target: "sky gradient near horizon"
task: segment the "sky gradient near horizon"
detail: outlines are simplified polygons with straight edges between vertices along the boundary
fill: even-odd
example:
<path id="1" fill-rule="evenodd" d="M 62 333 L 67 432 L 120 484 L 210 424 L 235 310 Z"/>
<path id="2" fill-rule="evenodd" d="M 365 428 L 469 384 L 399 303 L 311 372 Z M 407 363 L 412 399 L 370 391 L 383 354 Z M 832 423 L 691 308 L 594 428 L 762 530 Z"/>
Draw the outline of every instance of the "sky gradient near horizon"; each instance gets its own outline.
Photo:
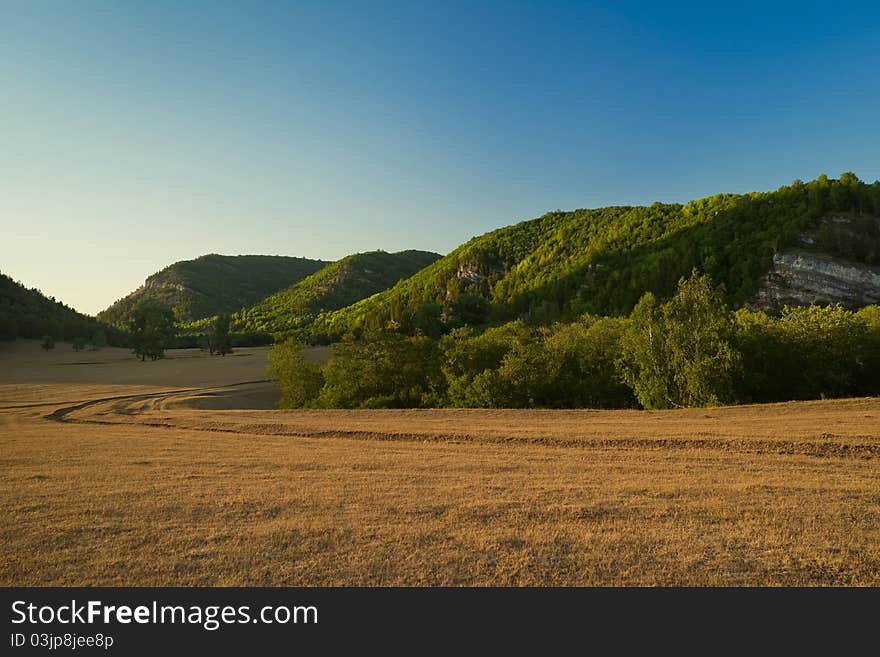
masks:
<path id="1" fill-rule="evenodd" d="M 880 179 L 880 4 L 873 2 L 416 2 L 0 2 L 0 271 L 92 315 L 140 285 L 146 276 L 173 262 L 209 253 L 293 255 L 331 260 L 359 251 L 417 248 L 445 253 L 475 235 L 556 209 L 688 200 L 716 193 L 774 189 L 791 181 L 852 170 L 864 181 Z"/>

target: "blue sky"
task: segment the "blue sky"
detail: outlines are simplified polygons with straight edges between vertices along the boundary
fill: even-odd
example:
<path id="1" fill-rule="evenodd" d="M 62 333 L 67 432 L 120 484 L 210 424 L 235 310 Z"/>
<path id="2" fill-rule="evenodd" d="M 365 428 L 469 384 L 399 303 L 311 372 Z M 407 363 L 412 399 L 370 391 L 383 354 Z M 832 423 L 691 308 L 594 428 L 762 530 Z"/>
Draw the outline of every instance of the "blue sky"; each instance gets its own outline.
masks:
<path id="1" fill-rule="evenodd" d="M 212 252 L 281 254 L 334 259 L 359 250 L 416 248 L 446 252 L 475 235 L 556 209 L 687 200 L 720 192 L 774 189 L 791 181 L 851 170 L 864 180 L 880 179 L 880 4 L 873 2 L 342 2 L 48 2 L 11 0 L 0 3 L 0 271 L 91 314 L 140 285 L 147 275 L 174 261 Z"/>

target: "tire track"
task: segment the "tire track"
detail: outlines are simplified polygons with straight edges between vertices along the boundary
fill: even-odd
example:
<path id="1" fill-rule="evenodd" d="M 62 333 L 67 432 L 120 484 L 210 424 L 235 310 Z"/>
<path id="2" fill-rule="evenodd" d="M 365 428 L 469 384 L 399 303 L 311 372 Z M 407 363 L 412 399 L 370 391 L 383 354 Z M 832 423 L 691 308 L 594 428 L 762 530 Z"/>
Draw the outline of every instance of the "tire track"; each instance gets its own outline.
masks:
<path id="1" fill-rule="evenodd" d="M 464 432 L 377 431 L 366 429 L 329 429 L 282 423 L 225 423 L 217 421 L 207 424 L 194 424 L 183 421 L 151 421 L 147 418 L 131 422 L 91 418 L 73 418 L 71 414 L 94 406 L 116 402 L 132 403 L 150 401 L 161 403 L 179 396 L 203 393 L 220 393 L 237 387 L 268 382 L 264 379 L 231 384 L 226 386 L 176 389 L 157 392 L 114 396 L 86 401 L 57 409 L 43 417 L 50 421 L 105 425 L 121 425 L 255 436 L 280 436 L 293 438 L 362 440 L 366 441 L 465 444 L 501 444 L 513 446 L 533 446 L 603 450 L 616 449 L 641 450 L 709 450 L 755 454 L 782 455 L 801 455 L 819 458 L 872 459 L 880 456 L 880 443 L 864 442 L 845 442 L 845 437 L 824 433 L 816 440 L 749 438 L 676 438 L 653 437 L 571 438 L 544 436 L 521 437 L 505 435 L 483 435 Z M 124 409 L 120 403 L 108 409 L 110 415 L 138 417 L 145 409 Z M 872 440 L 874 436 L 857 436 L 856 440 Z"/>
<path id="2" fill-rule="evenodd" d="M 170 398 L 184 394 L 215 392 L 242 386 L 268 382 L 268 378 L 259 380 L 248 381 L 219 386 L 175 389 L 151 393 L 139 393 L 131 395 L 119 395 L 89 400 L 58 408 L 43 417 L 47 420 L 60 422 L 106 424 L 121 424 L 112 422 L 104 422 L 93 420 L 67 417 L 72 413 L 82 410 L 91 406 L 113 402 L 126 401 L 130 402 L 143 401 L 153 399 Z M 51 405 L 47 403 L 38 406 Z"/>

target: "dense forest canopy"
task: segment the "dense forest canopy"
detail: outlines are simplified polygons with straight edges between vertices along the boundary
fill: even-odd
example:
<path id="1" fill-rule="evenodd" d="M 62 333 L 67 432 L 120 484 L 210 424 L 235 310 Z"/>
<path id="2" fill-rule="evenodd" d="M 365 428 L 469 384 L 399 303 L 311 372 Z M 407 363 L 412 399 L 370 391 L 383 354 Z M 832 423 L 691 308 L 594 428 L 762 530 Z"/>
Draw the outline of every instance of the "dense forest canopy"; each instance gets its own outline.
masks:
<path id="1" fill-rule="evenodd" d="M 318 316 L 310 333 L 313 340 L 335 340 L 347 334 L 393 326 L 413 334 L 418 319 L 432 316 L 447 329 L 461 323 L 454 306 L 466 307 L 464 323 L 477 324 L 522 318 L 534 324 L 573 319 L 586 312 L 597 315 L 626 316 L 646 291 L 668 299 L 680 278 L 696 267 L 722 286 L 725 303 L 739 307 L 754 294 L 761 278 L 768 271 L 775 251 L 790 245 L 805 231 L 818 231 L 819 244 L 830 253 L 876 263 L 880 246 L 877 219 L 880 215 L 880 182 L 865 184 L 848 172 L 835 181 L 824 175 L 809 183 L 797 182 L 769 193 L 721 194 L 682 205 L 656 203 L 647 207 L 613 207 L 591 210 L 559 211 L 476 237 L 428 267 L 386 291 L 339 310 Z M 819 223 L 824 216 L 843 212 L 851 221 L 847 232 Z"/>
<path id="2" fill-rule="evenodd" d="M 64 304 L 46 296 L 36 289 L 29 289 L 0 272 L 0 339 L 7 340 L 18 338 L 43 339 L 46 335 L 56 340 L 72 341 L 79 339 L 100 343 L 104 342 L 116 345 L 123 344 L 125 339 L 123 331 L 106 325 L 93 318 L 79 313 Z"/>
<path id="3" fill-rule="evenodd" d="M 323 268 L 291 286 L 266 298 L 257 304 L 232 314 L 232 330 L 241 333 L 283 335 L 288 335 L 309 325 L 320 312 L 340 309 L 388 288 L 438 260 L 441 256 L 435 253 L 415 250 L 409 250 L 396 253 L 377 251 L 350 255 Z M 194 323 L 191 329 L 197 330 L 213 320 Z"/>

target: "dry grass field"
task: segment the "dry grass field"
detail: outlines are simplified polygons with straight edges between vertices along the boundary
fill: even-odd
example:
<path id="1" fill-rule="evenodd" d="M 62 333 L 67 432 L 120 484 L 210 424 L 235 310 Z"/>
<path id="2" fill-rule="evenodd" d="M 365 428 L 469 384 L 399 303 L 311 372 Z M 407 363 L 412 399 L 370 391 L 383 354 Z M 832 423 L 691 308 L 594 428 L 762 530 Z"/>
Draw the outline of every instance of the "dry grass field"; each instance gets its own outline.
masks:
<path id="1" fill-rule="evenodd" d="M 184 350 L 163 361 L 140 363 L 122 349 L 74 352 L 64 343 L 46 354 L 33 342 L 0 344 L 1 585 L 880 585 L 880 398 L 657 412 L 617 411 L 271 411 L 277 393 L 265 379 L 266 349 L 243 349 L 222 359 Z"/>

